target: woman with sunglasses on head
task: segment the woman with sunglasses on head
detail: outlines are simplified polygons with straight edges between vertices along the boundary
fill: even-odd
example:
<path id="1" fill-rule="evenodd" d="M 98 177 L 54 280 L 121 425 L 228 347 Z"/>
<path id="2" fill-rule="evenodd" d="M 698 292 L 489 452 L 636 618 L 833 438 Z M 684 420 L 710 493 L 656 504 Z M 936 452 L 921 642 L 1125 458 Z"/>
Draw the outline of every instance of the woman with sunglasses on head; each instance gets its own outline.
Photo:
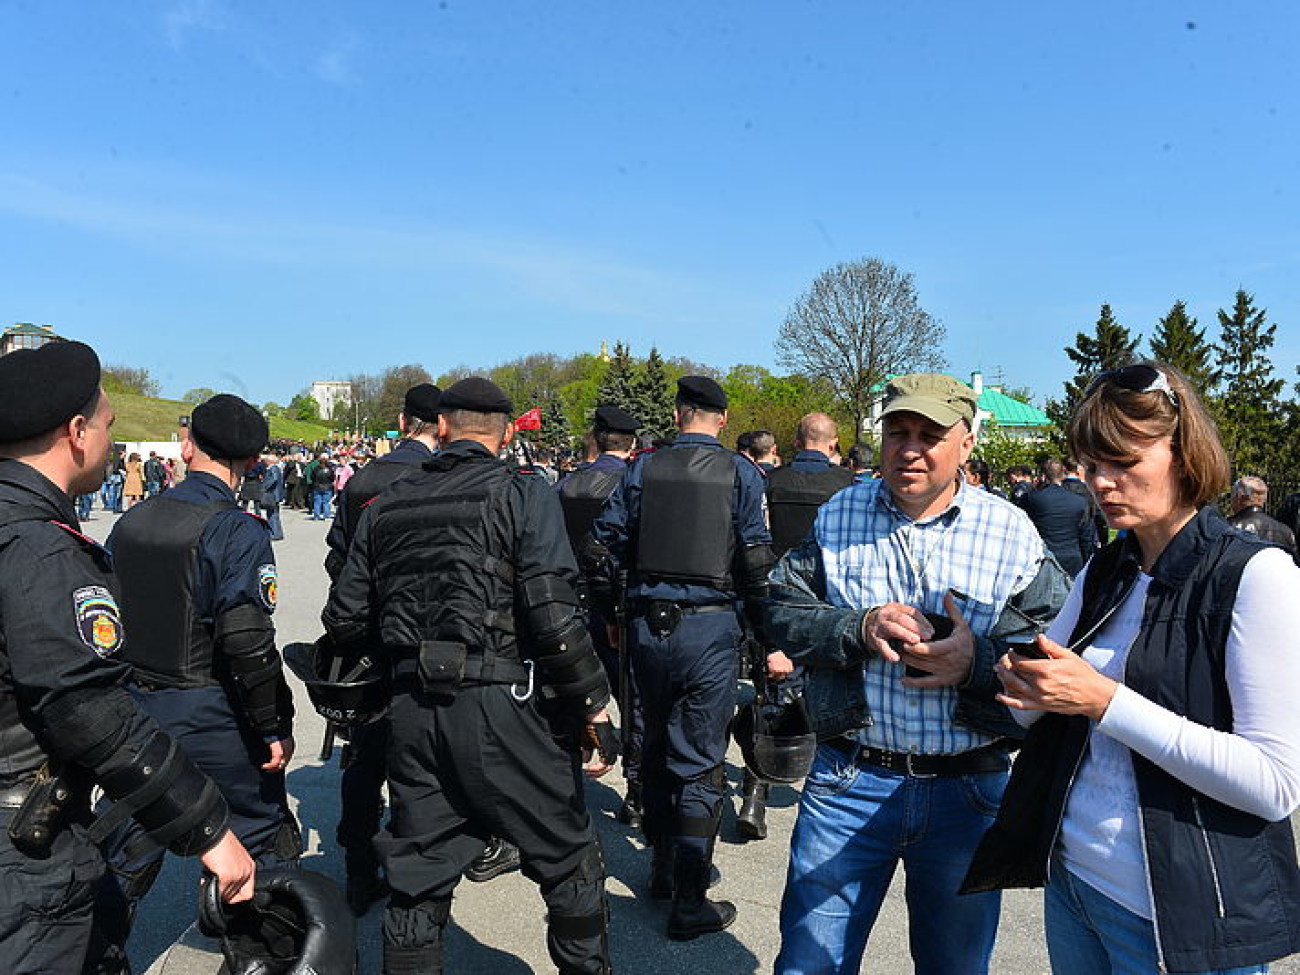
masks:
<path id="1" fill-rule="evenodd" d="M 1006 654 L 998 666 L 1003 701 L 1029 730 L 994 826 L 987 832 L 966 878 L 965 891 L 1046 884 L 1045 922 L 1052 969 L 1068 973 L 1264 972 L 1267 962 L 1300 950 L 1300 876 L 1288 817 L 1300 801 L 1300 572 L 1283 551 L 1229 526 L 1212 503 L 1229 485 L 1229 464 L 1212 421 L 1185 377 L 1167 366 L 1144 363 L 1104 373 L 1089 387 L 1067 427 L 1071 450 L 1085 464 L 1088 485 L 1112 528 L 1127 531 L 1090 560 L 1049 633 Z"/>

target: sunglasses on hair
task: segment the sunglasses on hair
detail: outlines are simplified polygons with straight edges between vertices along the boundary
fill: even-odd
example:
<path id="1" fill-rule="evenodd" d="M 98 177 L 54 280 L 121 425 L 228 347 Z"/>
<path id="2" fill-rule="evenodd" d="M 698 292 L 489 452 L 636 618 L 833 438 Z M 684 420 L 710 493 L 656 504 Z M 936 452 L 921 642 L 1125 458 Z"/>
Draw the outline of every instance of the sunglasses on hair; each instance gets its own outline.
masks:
<path id="1" fill-rule="evenodd" d="M 1155 392 L 1162 392 L 1177 412 L 1180 408 L 1179 400 L 1169 383 L 1167 376 L 1155 367 L 1144 364 L 1136 364 L 1102 372 L 1090 383 L 1084 394 L 1084 399 L 1090 398 L 1102 384 L 1108 382 L 1127 390 L 1140 393 Z"/>

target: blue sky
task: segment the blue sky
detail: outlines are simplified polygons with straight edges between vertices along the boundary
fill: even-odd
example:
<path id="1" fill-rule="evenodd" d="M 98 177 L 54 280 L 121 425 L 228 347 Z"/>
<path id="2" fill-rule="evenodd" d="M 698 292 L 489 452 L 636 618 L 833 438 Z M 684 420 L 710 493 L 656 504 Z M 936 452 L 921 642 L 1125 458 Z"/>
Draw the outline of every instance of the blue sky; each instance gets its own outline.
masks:
<path id="1" fill-rule="evenodd" d="M 595 351 L 603 338 L 723 366 L 748 361 L 778 369 L 772 346 L 784 315 L 822 268 L 873 255 L 914 273 L 922 305 L 945 323 L 950 371 L 976 369 L 1053 396 L 1072 370 L 1062 350 L 1109 300 L 1121 322 L 1146 335 L 1177 297 L 1217 336 L 1214 313 L 1245 286 L 1280 326 L 1272 361 L 1291 380 L 1300 354 L 1300 8 L 1289 2 L 1012 3 L 614 2 L 131 2 L 109 3 L 0 2 L 4 79 L 0 96 L 0 322 L 36 321 L 96 345 L 106 361 L 148 367 L 170 396 L 204 385 L 283 403 L 312 381 L 419 361 L 435 374 L 455 365 L 489 366 L 524 353 Z"/>

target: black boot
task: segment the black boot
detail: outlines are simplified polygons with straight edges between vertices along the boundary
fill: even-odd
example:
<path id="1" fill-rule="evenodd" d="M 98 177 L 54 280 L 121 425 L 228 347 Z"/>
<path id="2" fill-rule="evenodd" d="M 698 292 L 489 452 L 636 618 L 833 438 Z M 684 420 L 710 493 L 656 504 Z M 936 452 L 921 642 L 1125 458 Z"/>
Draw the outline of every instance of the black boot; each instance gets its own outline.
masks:
<path id="1" fill-rule="evenodd" d="M 626 796 L 616 816 L 617 821 L 634 829 L 641 829 L 643 821 L 643 812 L 641 794 L 641 786 L 639 782 L 628 781 L 627 786 Z"/>
<path id="2" fill-rule="evenodd" d="M 762 780 L 746 769 L 742 786 L 742 803 L 737 819 L 737 832 L 742 838 L 754 840 L 766 839 L 768 832 L 765 820 L 766 804 L 769 792 L 769 784 Z"/>
<path id="3" fill-rule="evenodd" d="M 521 862 L 518 848 L 504 839 L 494 838 L 482 854 L 477 857 L 464 872 L 465 879 L 478 883 L 485 882 L 503 874 L 519 869 Z"/>
<path id="4" fill-rule="evenodd" d="M 372 904 L 388 896 L 390 891 L 387 883 L 380 874 L 378 860 L 370 849 L 359 851 L 348 850 L 345 854 L 346 877 L 345 896 L 350 909 L 358 917 L 365 915 Z"/>
<path id="5" fill-rule="evenodd" d="M 674 846 L 672 838 L 658 838 L 653 841 L 653 856 L 649 882 L 650 898 L 657 900 L 667 900 L 673 896 L 674 888 Z"/>
<path id="6" fill-rule="evenodd" d="M 734 904 L 728 901 L 710 901 L 706 895 L 711 873 L 711 863 L 709 859 L 684 861 L 678 858 L 674 866 L 674 890 L 672 908 L 667 925 L 668 938 L 675 940 L 691 940 L 701 935 L 721 931 L 733 923 L 737 913 Z"/>

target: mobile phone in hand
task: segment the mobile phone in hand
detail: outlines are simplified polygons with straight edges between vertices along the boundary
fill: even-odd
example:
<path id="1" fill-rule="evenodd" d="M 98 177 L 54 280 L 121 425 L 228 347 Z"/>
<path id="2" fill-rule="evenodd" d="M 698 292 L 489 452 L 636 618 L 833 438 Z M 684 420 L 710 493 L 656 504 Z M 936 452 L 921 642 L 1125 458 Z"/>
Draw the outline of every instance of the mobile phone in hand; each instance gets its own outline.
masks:
<path id="1" fill-rule="evenodd" d="M 1036 641 L 1017 641 L 1008 643 L 1008 649 L 1020 656 L 1030 659 L 1049 659 L 1048 654 L 1040 648 Z"/>
<path id="2" fill-rule="evenodd" d="M 934 629 L 934 634 L 925 642 L 932 643 L 945 639 L 952 635 L 954 624 L 950 618 L 939 614 L 931 613 L 924 613 L 926 618 Z M 912 677 L 923 677 L 930 676 L 930 672 L 910 665 L 905 665 L 905 676 Z M 894 646 L 897 652 L 902 652 L 902 643 L 894 641 Z"/>

